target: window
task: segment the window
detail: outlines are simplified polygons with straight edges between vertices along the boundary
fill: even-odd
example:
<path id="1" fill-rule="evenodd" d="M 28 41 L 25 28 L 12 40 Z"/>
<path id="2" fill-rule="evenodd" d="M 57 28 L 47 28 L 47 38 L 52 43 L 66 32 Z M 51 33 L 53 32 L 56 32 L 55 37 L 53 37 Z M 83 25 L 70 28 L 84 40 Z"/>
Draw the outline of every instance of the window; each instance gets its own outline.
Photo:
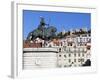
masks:
<path id="1" fill-rule="evenodd" d="M 81 59 L 82 62 L 84 62 L 84 59 Z"/>
<path id="2" fill-rule="evenodd" d="M 61 52 L 61 48 L 59 48 L 59 52 Z"/>
<path id="3" fill-rule="evenodd" d="M 84 57 L 84 53 L 83 52 L 82 57 Z"/>
<path id="4" fill-rule="evenodd" d="M 91 46 L 87 46 L 87 50 L 90 50 Z"/>
<path id="5" fill-rule="evenodd" d="M 74 59 L 74 62 L 76 62 L 76 59 Z"/>
<path id="6" fill-rule="evenodd" d="M 78 59 L 78 62 L 84 62 L 84 59 Z"/>
<path id="7" fill-rule="evenodd" d="M 78 59 L 78 63 L 79 62 L 82 60 Z"/>
<path id="8" fill-rule="evenodd" d="M 63 49 L 64 49 L 65 52 L 66 50 L 66 46 L 65 45 Z"/>
<path id="9" fill-rule="evenodd" d="M 76 57 L 76 53 L 75 52 L 74 57 Z"/>
<path id="10" fill-rule="evenodd" d="M 80 57 L 80 53 L 78 53 L 79 58 Z"/>
<path id="11" fill-rule="evenodd" d="M 69 62 L 71 62 L 71 59 L 69 59 Z"/>
<path id="12" fill-rule="evenodd" d="M 66 58 L 66 55 L 63 56 Z"/>
<path id="13" fill-rule="evenodd" d="M 71 54 L 69 54 L 69 57 L 71 57 Z"/>
<path id="14" fill-rule="evenodd" d="M 72 43 L 70 43 L 70 46 L 72 46 Z"/>
<path id="15" fill-rule="evenodd" d="M 61 57 L 61 55 L 58 56 Z"/>

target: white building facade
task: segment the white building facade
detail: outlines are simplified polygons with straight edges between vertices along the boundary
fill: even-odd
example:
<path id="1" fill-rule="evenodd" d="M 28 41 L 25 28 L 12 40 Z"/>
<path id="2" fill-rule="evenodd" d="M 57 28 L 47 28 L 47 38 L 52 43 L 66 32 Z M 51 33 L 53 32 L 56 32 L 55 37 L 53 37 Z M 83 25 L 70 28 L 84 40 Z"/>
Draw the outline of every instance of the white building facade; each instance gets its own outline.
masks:
<path id="1" fill-rule="evenodd" d="M 83 35 L 78 35 L 80 36 L 72 35 L 68 36 L 65 38 L 60 40 L 59 44 L 61 45 L 58 46 L 52 42 L 49 43 L 51 44 L 49 44 L 44 48 L 32 48 L 24 49 L 23 58 L 23 68 L 25 69 L 29 69 L 44 68 L 49 68 L 64 67 L 79 67 L 84 65 L 85 63 L 86 65 L 86 61 L 89 60 L 90 60 L 91 56 L 91 37 L 87 34 Z M 50 47 L 48 46 L 51 45 Z"/>
<path id="2" fill-rule="evenodd" d="M 75 66 L 73 67 L 80 66 L 84 65 L 87 60 L 89 59 L 90 61 L 91 54 L 90 53 L 91 49 L 90 51 L 91 45 L 91 37 L 87 34 L 78 36 L 74 35 L 68 36 L 66 38 L 62 40 L 63 45 L 60 47 L 59 46 L 58 60 L 58 66 L 61 67 L 68 67 Z M 87 48 L 88 47 L 90 48 Z"/>

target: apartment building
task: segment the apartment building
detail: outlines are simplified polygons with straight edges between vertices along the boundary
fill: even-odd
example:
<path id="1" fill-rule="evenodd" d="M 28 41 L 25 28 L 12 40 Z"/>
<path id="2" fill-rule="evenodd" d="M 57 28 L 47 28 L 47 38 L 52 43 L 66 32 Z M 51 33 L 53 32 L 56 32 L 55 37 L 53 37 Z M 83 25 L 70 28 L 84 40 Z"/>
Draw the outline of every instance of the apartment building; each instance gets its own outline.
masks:
<path id="1" fill-rule="evenodd" d="M 72 34 L 61 39 L 54 39 L 50 41 L 45 41 L 39 38 L 38 38 L 30 43 L 28 42 L 24 43 L 24 49 L 28 48 L 28 51 L 30 47 L 31 49 L 32 50 L 27 52 L 27 50 L 23 53 L 24 55 L 24 64 L 23 62 L 24 68 L 28 68 L 32 69 L 37 68 L 48 68 L 65 67 L 80 67 L 85 65 L 86 66 L 91 66 L 91 38 L 90 34 L 86 34 L 88 33 L 84 34 L 80 34 L 78 35 Z M 30 46 L 31 44 L 31 48 Z M 42 52 L 41 50 L 42 48 Z M 88 63 L 90 64 L 87 64 Z"/>

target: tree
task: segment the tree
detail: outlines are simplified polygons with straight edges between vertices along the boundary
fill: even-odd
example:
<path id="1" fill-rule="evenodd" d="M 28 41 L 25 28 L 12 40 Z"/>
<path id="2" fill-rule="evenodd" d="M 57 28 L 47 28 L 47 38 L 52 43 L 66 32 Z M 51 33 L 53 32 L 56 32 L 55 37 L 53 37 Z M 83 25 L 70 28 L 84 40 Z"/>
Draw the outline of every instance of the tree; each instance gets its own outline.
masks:
<path id="1" fill-rule="evenodd" d="M 72 32 L 68 31 L 68 35 L 70 35 L 70 33 Z"/>
<path id="2" fill-rule="evenodd" d="M 46 37 L 51 37 L 51 38 L 55 36 L 57 34 L 55 34 L 57 30 L 54 26 L 51 26 L 46 29 L 47 33 Z"/>
<path id="3" fill-rule="evenodd" d="M 62 38 L 63 37 L 62 32 L 60 32 L 56 35 L 60 38 Z"/>
<path id="4" fill-rule="evenodd" d="M 91 66 L 91 62 L 89 58 L 85 63 L 86 64 L 81 65 L 84 66 Z"/>

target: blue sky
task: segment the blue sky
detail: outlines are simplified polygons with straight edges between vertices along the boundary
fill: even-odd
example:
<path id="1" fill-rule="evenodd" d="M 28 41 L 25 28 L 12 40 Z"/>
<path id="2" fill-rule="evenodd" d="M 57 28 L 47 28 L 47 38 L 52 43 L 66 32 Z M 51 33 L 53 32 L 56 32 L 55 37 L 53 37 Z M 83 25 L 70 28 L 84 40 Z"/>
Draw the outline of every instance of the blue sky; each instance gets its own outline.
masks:
<path id="1" fill-rule="evenodd" d="M 45 22 L 48 24 L 49 23 L 51 25 L 56 27 L 57 28 L 57 32 L 59 32 L 63 31 L 64 28 L 66 31 L 67 31 L 71 29 L 76 29 L 85 28 L 90 29 L 91 27 L 91 14 L 89 13 L 82 13 L 68 12 L 58 12 L 44 11 L 39 11 L 27 10 L 23 10 L 23 24 L 24 32 L 23 30 L 24 38 L 25 39 L 27 37 L 28 33 L 37 28 L 39 24 L 40 20 L 40 16 L 44 17 L 45 18 Z"/>

